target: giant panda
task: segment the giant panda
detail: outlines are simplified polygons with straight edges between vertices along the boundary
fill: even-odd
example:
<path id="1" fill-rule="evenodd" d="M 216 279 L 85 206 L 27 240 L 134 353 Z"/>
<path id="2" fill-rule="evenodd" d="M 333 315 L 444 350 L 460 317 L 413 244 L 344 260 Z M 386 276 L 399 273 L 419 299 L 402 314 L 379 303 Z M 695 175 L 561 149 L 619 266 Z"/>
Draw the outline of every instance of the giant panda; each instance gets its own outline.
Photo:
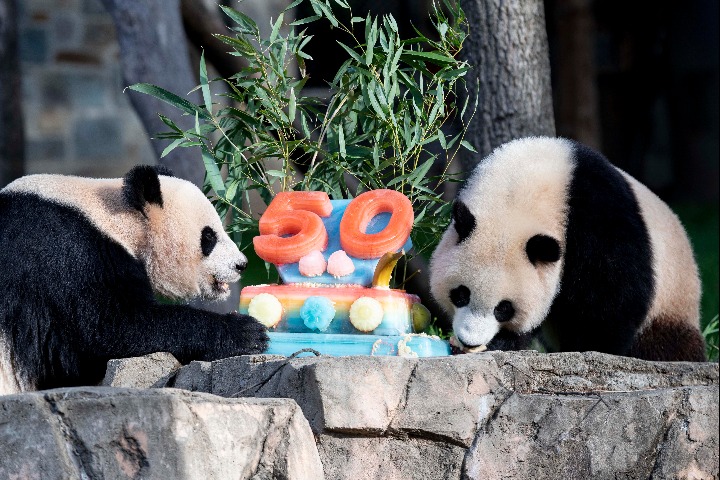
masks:
<path id="1" fill-rule="evenodd" d="M 203 193 L 191 183 L 172 176 L 166 169 L 137 165 L 122 179 L 95 179 L 56 175 L 32 175 L 20 178 L 0 191 L 0 394 L 67 386 L 96 384 L 102 379 L 108 359 L 137 356 L 159 351 L 171 352 L 181 362 L 216 359 L 242 354 L 261 353 L 267 346 L 265 328 L 251 317 L 235 313 L 218 314 L 167 301 L 200 297 L 219 300 L 229 296 L 229 283 L 237 281 L 248 261 L 224 231 L 221 220 Z"/>
<path id="2" fill-rule="evenodd" d="M 453 203 L 452 221 L 431 258 L 430 269 L 431 294 L 452 318 L 455 345 L 465 352 L 489 349 L 515 350 L 527 347 L 535 333 L 549 351 L 597 351 L 652 360 L 704 361 L 704 342 L 699 329 L 700 282 L 690 243 L 681 223 L 668 206 L 637 180 L 614 166 L 601 154 L 576 142 L 559 138 L 534 137 L 515 140 L 497 148 L 475 168 Z"/>

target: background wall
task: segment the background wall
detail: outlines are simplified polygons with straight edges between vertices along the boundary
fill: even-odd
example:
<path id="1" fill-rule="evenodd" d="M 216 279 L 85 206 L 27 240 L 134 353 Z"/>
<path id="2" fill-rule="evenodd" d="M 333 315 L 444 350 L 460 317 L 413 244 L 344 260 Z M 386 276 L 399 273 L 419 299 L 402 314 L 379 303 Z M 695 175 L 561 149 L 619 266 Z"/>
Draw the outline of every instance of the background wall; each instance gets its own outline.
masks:
<path id="1" fill-rule="evenodd" d="M 132 166 L 139 163 L 155 164 L 155 158 L 147 137 L 123 90 L 119 62 L 119 50 L 112 21 L 98 0 L 23 0 L 18 2 L 19 12 L 20 51 L 26 147 L 25 164 L 26 173 L 50 172 L 96 176 L 121 176 Z"/>

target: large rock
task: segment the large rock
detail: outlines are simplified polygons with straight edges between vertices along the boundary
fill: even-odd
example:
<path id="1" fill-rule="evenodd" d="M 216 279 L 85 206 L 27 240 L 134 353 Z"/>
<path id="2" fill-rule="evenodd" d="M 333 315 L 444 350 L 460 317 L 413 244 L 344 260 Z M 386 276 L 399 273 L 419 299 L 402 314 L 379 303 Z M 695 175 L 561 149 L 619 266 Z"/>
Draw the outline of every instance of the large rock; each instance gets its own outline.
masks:
<path id="1" fill-rule="evenodd" d="M 229 399 L 178 390 L 131 390 L 104 388 L 75 388 L 0 397 L 0 478 L 38 479 L 103 478 L 158 479 L 323 479 L 322 467 L 312 434 L 295 401 L 284 399 Z"/>
<path id="2" fill-rule="evenodd" d="M 288 359 L 272 356 L 238 357 L 210 363 L 194 362 L 180 370 L 174 380 L 175 387 L 206 391 L 223 396 L 288 397 L 298 402 L 317 438 L 318 447 L 328 479 L 462 478 L 666 478 L 718 478 L 718 365 L 645 361 L 596 353 L 539 354 L 534 352 L 491 352 L 475 355 L 418 359 L 391 357 L 321 357 Z"/>

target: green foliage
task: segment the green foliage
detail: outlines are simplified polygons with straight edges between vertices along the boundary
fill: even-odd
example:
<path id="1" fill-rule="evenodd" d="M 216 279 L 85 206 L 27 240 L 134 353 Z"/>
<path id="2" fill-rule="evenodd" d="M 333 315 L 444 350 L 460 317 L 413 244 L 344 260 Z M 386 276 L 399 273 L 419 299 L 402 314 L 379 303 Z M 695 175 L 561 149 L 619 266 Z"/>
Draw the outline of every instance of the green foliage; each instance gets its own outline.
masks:
<path id="1" fill-rule="evenodd" d="M 453 136 L 444 134 L 441 127 L 459 116 L 464 127 L 475 112 L 472 106 L 456 104 L 456 92 L 470 66 L 456 58 L 468 33 L 464 14 L 458 4 L 444 0 L 444 8 L 435 8 L 433 20 L 438 40 L 433 40 L 419 33 L 412 39 L 401 39 L 393 16 L 355 18 L 348 3 L 336 0 L 296 0 L 273 22 L 271 36 L 262 39 L 255 21 L 230 7 L 221 7 L 233 23 L 234 36 L 215 35 L 234 50 L 230 54 L 244 58 L 248 66 L 229 78 L 208 79 L 204 55 L 200 61 L 200 89 L 204 103 L 198 105 L 150 84 L 136 84 L 129 88 L 154 96 L 195 117 L 195 128 L 183 131 L 168 118 L 160 117 L 171 130 L 158 136 L 172 141 L 162 155 L 180 147 L 199 147 L 206 169 L 206 187 L 215 191 L 214 203 L 221 217 L 231 216 L 230 230 L 238 241 L 244 232 L 256 233 L 258 219 L 249 208 L 249 193 L 256 190 L 267 205 L 277 192 L 292 190 L 321 190 L 335 199 L 350 198 L 366 190 L 389 188 L 402 192 L 411 200 L 416 214 L 412 235 L 417 253 L 430 252 L 449 222 L 449 206 L 436 192 L 437 186 L 456 179 L 447 169 L 459 148 L 474 149 L 464 138 L 465 128 Z M 347 33 L 351 45 L 341 44 L 348 56 L 330 84 L 331 96 L 326 103 L 303 94 L 306 62 L 313 60 L 302 50 L 312 38 L 296 28 L 315 21 L 325 21 Z M 308 1 L 315 15 L 285 25 L 284 12 Z M 225 85 L 222 104 L 212 102 L 218 82 Z M 300 68 L 300 79 L 292 74 L 294 63 Z"/>
<path id="2" fill-rule="evenodd" d="M 429 326 L 425 330 L 423 333 L 425 333 L 429 335 L 433 335 L 445 340 L 449 340 L 453 333 L 452 331 L 444 331 L 438 324 L 437 318 L 433 318 L 433 320 Z"/>
<path id="3" fill-rule="evenodd" d="M 715 317 L 706 324 L 702 332 L 704 338 L 706 342 L 708 359 L 712 361 L 718 361 L 718 344 L 719 322 L 719 315 L 715 315 Z"/>
<path id="4" fill-rule="evenodd" d="M 718 228 L 720 216 L 720 210 L 717 204 L 703 204 L 681 203 L 672 206 L 684 225 L 690 238 L 698 265 L 703 289 L 701 301 L 701 326 L 707 347 L 706 352 L 710 360 L 717 361 L 719 356 L 718 315 L 720 300 L 720 232 Z"/>

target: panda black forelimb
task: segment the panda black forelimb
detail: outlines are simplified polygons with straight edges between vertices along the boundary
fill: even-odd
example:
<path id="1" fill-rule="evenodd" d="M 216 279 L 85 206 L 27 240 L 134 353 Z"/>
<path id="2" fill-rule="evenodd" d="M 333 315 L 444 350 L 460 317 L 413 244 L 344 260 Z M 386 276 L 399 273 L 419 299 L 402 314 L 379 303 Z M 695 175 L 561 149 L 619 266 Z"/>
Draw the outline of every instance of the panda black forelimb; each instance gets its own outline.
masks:
<path id="1" fill-rule="evenodd" d="M 534 336 L 534 332 L 518 333 L 505 329 L 501 329 L 487 345 L 487 349 L 493 351 L 491 350 L 511 351 L 524 350 L 529 348 Z"/>
<path id="2" fill-rule="evenodd" d="M 236 313 L 220 314 L 195 308 L 185 305 L 173 305 L 153 304 L 138 307 L 126 313 L 124 322 L 102 322 L 97 326 L 103 330 L 96 338 L 103 339 L 113 339 L 112 342 L 100 342 L 92 347 L 97 349 L 103 359 L 143 355 L 160 351 L 169 352 L 184 364 L 194 360 L 210 361 L 245 354 L 256 354 L 266 350 L 268 339 L 265 328 L 252 317 Z"/>

